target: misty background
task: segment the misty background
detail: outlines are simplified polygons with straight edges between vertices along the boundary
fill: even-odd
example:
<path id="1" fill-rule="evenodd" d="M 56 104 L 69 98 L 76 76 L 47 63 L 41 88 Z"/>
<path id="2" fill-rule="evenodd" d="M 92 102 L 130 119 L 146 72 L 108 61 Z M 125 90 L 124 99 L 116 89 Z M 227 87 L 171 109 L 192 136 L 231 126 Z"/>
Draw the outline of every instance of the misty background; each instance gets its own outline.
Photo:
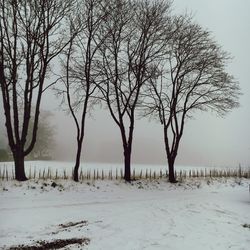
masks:
<path id="1" fill-rule="evenodd" d="M 195 20 L 205 28 L 211 31 L 215 39 L 226 51 L 230 52 L 233 58 L 231 63 L 228 67 L 228 72 L 234 76 L 240 82 L 241 90 L 243 94 L 240 98 L 240 108 L 235 109 L 224 118 L 219 117 L 207 112 L 201 113 L 197 112 L 192 120 L 187 121 L 176 164 L 187 165 L 218 166 L 250 166 L 250 85 L 249 81 L 250 69 L 249 59 L 250 29 L 250 1 L 246 0 L 235 1 L 231 0 L 174 0 L 173 7 L 173 13 L 193 12 Z M 86 123 L 85 138 L 83 144 L 82 160 L 92 162 L 122 162 L 123 155 L 119 129 L 113 121 L 108 111 L 97 105 L 94 111 L 89 115 Z M 154 120 L 140 119 L 136 121 L 132 157 L 132 163 L 163 164 L 167 163 L 163 141 L 163 131 L 161 125 Z M 41 109 L 51 111 L 54 115 L 49 119 L 55 130 L 55 139 L 56 145 L 52 157 L 56 160 L 66 160 L 71 161 L 75 160 L 75 153 L 76 143 L 75 136 L 76 130 L 71 117 L 60 109 L 60 100 L 56 98 L 52 91 L 47 91 L 43 97 Z M 5 140 L 6 130 L 4 123 L 4 115 L 1 96 L 0 94 L 0 139 L 2 144 Z M 57 65 L 53 65 L 55 70 Z"/>

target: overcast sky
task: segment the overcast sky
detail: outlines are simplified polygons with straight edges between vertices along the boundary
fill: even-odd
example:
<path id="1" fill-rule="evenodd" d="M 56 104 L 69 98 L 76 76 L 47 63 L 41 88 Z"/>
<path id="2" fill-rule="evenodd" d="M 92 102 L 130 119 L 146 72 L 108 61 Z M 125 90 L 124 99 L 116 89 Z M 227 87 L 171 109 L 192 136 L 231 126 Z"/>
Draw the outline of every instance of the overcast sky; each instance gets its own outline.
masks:
<path id="1" fill-rule="evenodd" d="M 174 0 L 174 13 L 181 13 L 185 11 L 192 12 L 195 20 L 205 28 L 211 31 L 214 37 L 222 47 L 234 57 L 228 68 L 228 72 L 234 75 L 239 82 L 243 93 L 240 99 L 241 107 L 231 112 L 223 119 L 209 113 L 197 114 L 193 120 L 189 120 L 186 124 L 185 130 L 177 160 L 178 164 L 187 165 L 220 166 L 250 166 L 250 82 L 249 84 L 250 65 L 249 61 L 250 53 L 249 47 L 250 43 L 250 0 Z M 84 151 L 83 156 L 86 161 L 102 161 L 111 162 L 122 161 L 122 150 L 120 136 L 118 128 L 114 123 L 107 111 L 100 110 L 96 110 L 87 121 L 86 136 L 84 143 Z M 133 162 L 153 164 L 161 164 L 166 162 L 166 158 L 164 150 L 162 127 L 154 121 L 140 120 L 136 122 L 134 138 L 133 153 Z M 74 160 L 75 130 L 72 122 L 69 117 L 65 116 L 63 112 L 58 111 L 58 102 L 52 94 L 45 94 L 42 105 L 42 109 L 54 111 L 55 115 L 53 121 L 57 129 L 57 157 L 69 160 Z M 0 113 L 1 117 L 0 126 L 2 135 L 4 129 L 2 103 Z"/>

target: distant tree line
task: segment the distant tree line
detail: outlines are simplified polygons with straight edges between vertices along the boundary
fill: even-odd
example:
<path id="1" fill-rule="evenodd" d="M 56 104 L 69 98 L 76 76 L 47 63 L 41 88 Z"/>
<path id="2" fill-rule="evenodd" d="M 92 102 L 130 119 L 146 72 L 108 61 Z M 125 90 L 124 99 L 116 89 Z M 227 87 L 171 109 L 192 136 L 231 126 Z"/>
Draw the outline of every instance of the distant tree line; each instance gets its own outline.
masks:
<path id="1" fill-rule="evenodd" d="M 53 152 L 55 148 L 56 145 L 55 140 L 55 132 L 56 134 L 55 128 L 51 123 L 50 119 L 52 115 L 52 113 L 48 111 L 41 111 L 39 125 L 37 133 L 37 140 L 35 145 L 33 149 L 29 155 L 27 155 L 26 160 L 52 160 L 53 158 Z M 4 138 L 0 138 L 0 161 L 13 161 L 13 158 L 12 153 L 6 141 L 4 136 Z M 28 126 L 32 127 L 28 130 L 27 141 L 30 141 L 32 137 L 31 130 L 32 132 L 33 121 L 33 117 L 32 115 L 30 125 Z"/>
<path id="2" fill-rule="evenodd" d="M 148 118 L 154 118 L 162 124 L 166 155 L 166 160 L 169 170 L 169 182 L 176 182 L 174 167 L 186 120 L 192 116 L 196 110 L 212 111 L 222 116 L 239 105 L 238 101 L 240 93 L 239 83 L 225 71 L 231 56 L 222 49 L 212 37 L 211 33 L 196 23 L 190 15 L 174 15 L 171 10 L 172 1 L 168 0 L 73 0 L 47 0 L 31 1 L 6 0 L 0 2 L 0 83 L 9 145 L 14 158 L 16 179 L 21 181 L 26 180 L 24 160 L 34 149 L 38 135 L 40 109 L 43 93 L 53 86 L 57 94 L 66 106 L 75 124 L 77 149 L 74 170 L 74 180 L 78 181 L 78 173 L 85 132 L 87 113 L 97 104 L 103 104 L 109 111 L 110 115 L 120 132 L 124 159 L 124 180 L 131 181 L 131 156 L 137 115 Z M 52 61 L 56 58 L 60 60 L 61 70 L 59 74 L 54 74 Z M 32 105 L 34 109 L 34 119 L 31 119 Z M 101 123 L 99 128 L 106 132 Z"/>
<path id="3" fill-rule="evenodd" d="M 5 148 L 1 147 L 0 150 L 0 162 L 3 161 L 4 162 L 12 160 L 11 156 L 9 154 L 8 150 Z"/>

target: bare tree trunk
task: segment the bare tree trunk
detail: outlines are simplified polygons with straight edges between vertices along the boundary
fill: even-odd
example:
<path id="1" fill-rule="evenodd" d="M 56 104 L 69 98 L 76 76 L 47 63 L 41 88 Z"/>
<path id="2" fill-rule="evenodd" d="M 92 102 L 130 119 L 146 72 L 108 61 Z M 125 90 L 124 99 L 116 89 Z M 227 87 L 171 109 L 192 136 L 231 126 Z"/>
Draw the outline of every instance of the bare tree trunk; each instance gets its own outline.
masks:
<path id="1" fill-rule="evenodd" d="M 175 144 L 176 144 L 176 148 L 174 149 L 170 149 L 168 133 L 168 129 L 166 125 L 164 125 L 164 138 L 165 150 L 167 158 L 169 174 L 169 181 L 172 183 L 176 183 L 177 181 L 175 175 L 174 165 L 177 154 L 178 147 L 180 139 L 180 137 L 176 139 Z"/>
<path id="2" fill-rule="evenodd" d="M 175 174 L 174 166 L 175 158 L 174 158 L 170 156 L 169 158 L 168 156 L 168 163 L 169 177 L 169 181 L 172 183 L 177 183 L 176 177 Z"/>
<path id="3" fill-rule="evenodd" d="M 124 177 L 125 181 L 130 182 L 131 180 L 131 150 L 127 147 L 125 148 L 124 149 L 124 168 L 125 172 Z"/>
<path id="4" fill-rule="evenodd" d="M 76 159 L 74 169 L 74 173 L 73 177 L 74 181 L 78 182 L 79 180 L 78 174 L 80 163 L 81 154 L 82 146 L 82 142 L 79 142 L 78 140 L 77 150 Z"/>
<path id="5" fill-rule="evenodd" d="M 23 150 L 19 148 L 20 149 L 16 149 L 14 153 L 13 151 L 13 155 L 15 166 L 15 174 L 16 180 L 21 181 L 26 181 L 27 179 L 26 174 L 25 176 L 24 159 L 24 154 Z"/>

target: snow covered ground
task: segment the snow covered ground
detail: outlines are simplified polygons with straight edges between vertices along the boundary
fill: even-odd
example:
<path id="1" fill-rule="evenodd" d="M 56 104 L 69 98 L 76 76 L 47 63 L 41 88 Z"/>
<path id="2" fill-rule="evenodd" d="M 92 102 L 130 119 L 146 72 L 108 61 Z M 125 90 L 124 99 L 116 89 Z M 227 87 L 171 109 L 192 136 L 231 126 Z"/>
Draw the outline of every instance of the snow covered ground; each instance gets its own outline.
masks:
<path id="1" fill-rule="evenodd" d="M 57 239 L 87 238 L 91 241 L 86 245 L 68 245 L 63 249 L 114 250 L 159 250 L 180 250 L 184 249 L 201 250 L 222 250 L 226 249 L 243 250 L 250 249 L 250 197 L 249 188 L 250 180 L 230 179 L 211 180 L 187 179 L 184 183 L 172 184 L 163 179 L 159 181 L 138 181 L 128 184 L 121 181 L 101 181 L 77 183 L 70 181 L 57 180 L 56 184 L 49 180 L 45 181 L 36 181 L 32 180 L 22 183 L 14 181 L 0 181 L 0 248 L 5 249 L 23 244 L 28 245 L 35 245 L 37 241 L 43 240 L 49 243 Z"/>

